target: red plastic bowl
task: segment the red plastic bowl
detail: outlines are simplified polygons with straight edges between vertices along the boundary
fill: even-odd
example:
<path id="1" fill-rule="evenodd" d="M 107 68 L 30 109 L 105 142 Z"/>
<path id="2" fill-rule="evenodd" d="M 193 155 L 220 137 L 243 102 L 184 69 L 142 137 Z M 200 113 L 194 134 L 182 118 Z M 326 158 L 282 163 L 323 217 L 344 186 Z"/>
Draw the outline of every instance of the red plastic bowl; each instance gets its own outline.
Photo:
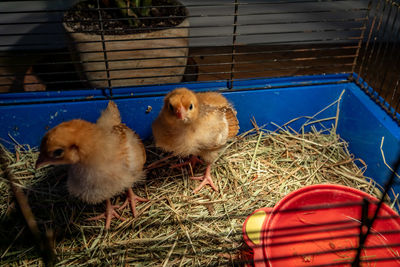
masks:
<path id="1" fill-rule="evenodd" d="M 262 245 L 262 229 L 265 225 L 265 223 L 268 219 L 274 208 L 268 207 L 264 207 L 266 208 L 261 208 L 256 210 L 249 215 L 246 219 L 244 223 L 242 228 L 243 236 L 245 242 L 248 246 L 251 251 L 250 255 L 247 255 L 246 260 L 250 262 L 257 262 L 259 267 L 262 266 L 269 266 L 264 252 L 264 248 Z"/>
<path id="2" fill-rule="evenodd" d="M 358 190 L 344 186 L 327 184 L 308 186 L 293 192 L 285 197 L 273 208 L 266 208 L 258 209 L 248 216 L 243 225 L 243 234 L 246 244 L 253 249 L 253 258 L 255 267 L 296 266 L 330 265 L 337 266 L 349 266 L 355 255 L 355 248 L 357 247 L 361 214 L 361 206 L 355 203 L 361 203 L 364 197 L 372 201 L 377 201 L 375 197 Z M 388 206 L 383 204 L 378 216 L 383 218 L 378 218 L 375 222 L 366 243 L 367 248 L 362 250 L 361 259 L 366 261 L 362 262 L 360 266 L 400 266 L 400 216 Z M 371 217 L 376 209 L 376 205 L 370 204 L 369 216 Z M 307 209 L 319 205 L 330 208 Z"/>
<path id="3" fill-rule="evenodd" d="M 367 193 L 351 188 L 337 185 L 312 185 L 293 192 L 285 197 L 274 207 L 273 212 L 263 224 L 263 248 L 264 255 L 268 260 L 269 266 L 309 266 L 321 264 L 331 264 L 337 266 L 349 266 L 348 262 L 353 261 L 358 241 L 358 236 L 360 227 L 361 205 L 346 205 L 353 202 L 361 202 L 364 197 L 372 201 L 378 200 Z M 362 250 L 361 259 L 370 262 L 362 262 L 362 266 L 400 266 L 400 261 L 393 258 L 400 256 L 400 219 L 397 213 L 384 203 L 378 215 L 391 217 L 384 219 L 378 219 L 374 224 L 366 243 L 367 248 Z M 310 210 L 305 209 L 301 211 L 297 209 L 317 205 L 332 206 L 329 208 Z M 369 215 L 371 218 L 377 206 L 372 204 L 369 211 Z M 378 260 L 384 258 L 388 259 L 384 261 Z M 260 266 L 266 265 L 260 262 Z M 295 209 L 298 211 L 288 211 Z"/>

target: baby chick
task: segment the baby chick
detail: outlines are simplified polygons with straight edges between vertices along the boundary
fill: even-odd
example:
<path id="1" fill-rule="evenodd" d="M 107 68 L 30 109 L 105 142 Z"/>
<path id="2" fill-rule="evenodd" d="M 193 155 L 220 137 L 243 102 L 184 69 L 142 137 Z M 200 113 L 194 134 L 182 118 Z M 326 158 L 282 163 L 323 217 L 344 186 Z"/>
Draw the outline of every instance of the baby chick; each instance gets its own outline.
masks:
<path id="1" fill-rule="evenodd" d="M 106 200 L 106 212 L 89 220 L 105 218 L 106 222 L 105 228 L 109 229 L 112 217 L 124 220 L 115 210 L 118 206 L 111 206 L 110 198 L 122 192 L 127 190 L 127 199 L 120 209 L 130 204 L 132 213 L 136 218 L 136 201 L 148 201 L 136 196 L 133 192 L 131 187 L 134 183 L 143 179 L 145 175 L 143 168 L 146 158 L 144 146 L 137 135 L 121 121 L 119 110 L 114 102 L 110 101 L 107 107 L 95 124 L 79 119 L 64 122 L 47 132 L 41 142 L 39 158 L 36 163 L 36 168 L 48 165 L 70 165 L 68 173 L 67 187 L 70 194 L 90 204 L 96 204 Z"/>
<path id="2" fill-rule="evenodd" d="M 220 151 L 226 143 L 228 139 L 232 138 L 238 133 L 239 127 L 236 112 L 227 99 L 220 94 L 215 92 L 195 93 L 185 88 L 178 88 L 167 94 L 164 100 L 164 104 L 160 113 L 152 125 L 153 134 L 156 145 L 166 151 L 171 152 L 175 155 L 183 157 L 190 156 L 199 156 L 206 162 L 207 166 L 204 176 L 198 177 L 191 178 L 203 181 L 194 191 L 196 194 L 204 185 L 209 184 L 216 191 L 218 191 L 212 180 L 210 172 L 212 163 L 217 158 Z"/>

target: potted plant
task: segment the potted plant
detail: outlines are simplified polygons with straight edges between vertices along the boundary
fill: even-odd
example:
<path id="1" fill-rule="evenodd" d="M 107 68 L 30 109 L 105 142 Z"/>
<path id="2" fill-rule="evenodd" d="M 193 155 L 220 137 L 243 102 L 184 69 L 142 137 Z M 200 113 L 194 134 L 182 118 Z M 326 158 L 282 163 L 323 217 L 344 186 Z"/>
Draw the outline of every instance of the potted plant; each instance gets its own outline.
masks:
<path id="1" fill-rule="evenodd" d="M 184 73 L 188 54 L 188 39 L 189 29 L 188 12 L 186 8 L 176 0 L 88 0 L 79 2 L 64 14 L 63 25 L 68 34 L 70 47 L 77 70 L 81 78 L 88 81 L 90 86 L 103 88 L 111 85 L 113 87 L 180 82 Z"/>

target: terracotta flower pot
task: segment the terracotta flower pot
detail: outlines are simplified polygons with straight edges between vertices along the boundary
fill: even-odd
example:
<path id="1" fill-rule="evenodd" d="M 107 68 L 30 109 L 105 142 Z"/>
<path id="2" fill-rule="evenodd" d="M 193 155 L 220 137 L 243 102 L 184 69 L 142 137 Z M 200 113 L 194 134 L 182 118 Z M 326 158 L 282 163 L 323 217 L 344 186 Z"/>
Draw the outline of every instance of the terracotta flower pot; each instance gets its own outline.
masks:
<path id="1" fill-rule="evenodd" d="M 106 61 L 108 61 L 109 76 L 112 87 L 116 87 L 142 85 L 154 84 L 175 83 L 180 82 L 184 73 L 188 54 L 188 47 L 189 21 L 186 17 L 179 25 L 167 29 L 144 33 L 116 35 L 104 35 L 105 53 L 103 50 L 103 44 L 101 41 L 101 35 L 76 32 L 64 22 L 63 25 L 70 39 L 70 48 L 75 60 L 80 62 L 75 64 L 81 79 L 88 80 L 90 86 L 100 88 L 108 87 Z M 160 77 L 150 77 L 152 76 L 162 76 Z M 156 59 L 160 57 L 164 57 L 161 59 Z"/>

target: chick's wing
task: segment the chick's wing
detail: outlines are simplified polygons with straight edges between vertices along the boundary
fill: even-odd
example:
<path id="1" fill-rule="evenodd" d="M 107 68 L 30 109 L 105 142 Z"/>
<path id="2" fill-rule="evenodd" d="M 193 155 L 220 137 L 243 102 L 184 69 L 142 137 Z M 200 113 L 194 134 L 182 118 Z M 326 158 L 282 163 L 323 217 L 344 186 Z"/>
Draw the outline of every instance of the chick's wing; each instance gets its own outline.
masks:
<path id="1" fill-rule="evenodd" d="M 106 109 L 104 110 L 99 118 L 96 123 L 99 127 L 111 129 L 113 126 L 121 124 L 121 120 L 120 113 L 117 106 L 114 101 L 109 101 L 109 103 Z"/>

